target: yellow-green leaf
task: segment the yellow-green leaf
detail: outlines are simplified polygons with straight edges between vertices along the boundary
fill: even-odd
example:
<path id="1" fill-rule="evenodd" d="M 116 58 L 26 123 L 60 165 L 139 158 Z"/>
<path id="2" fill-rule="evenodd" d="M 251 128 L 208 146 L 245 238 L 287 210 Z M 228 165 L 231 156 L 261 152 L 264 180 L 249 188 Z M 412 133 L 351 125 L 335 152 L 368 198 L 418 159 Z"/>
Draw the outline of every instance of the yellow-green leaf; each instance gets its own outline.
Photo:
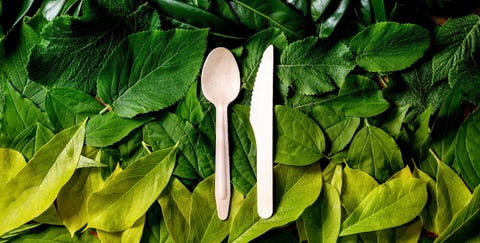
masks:
<path id="1" fill-rule="evenodd" d="M 15 150 L 6 148 L 0 148 L 0 178 L 2 178 L 2 184 L 9 182 L 26 164 L 26 162 L 22 154 L 19 152 Z"/>
<path id="2" fill-rule="evenodd" d="M 145 215 L 144 215 L 138 219 L 134 224 L 133 226 L 123 231 L 117 232 L 108 232 L 100 230 L 97 230 L 98 237 L 101 241 L 103 243 L 107 243 L 130 242 L 140 242 L 142 236 L 143 230 L 145 223 Z"/>

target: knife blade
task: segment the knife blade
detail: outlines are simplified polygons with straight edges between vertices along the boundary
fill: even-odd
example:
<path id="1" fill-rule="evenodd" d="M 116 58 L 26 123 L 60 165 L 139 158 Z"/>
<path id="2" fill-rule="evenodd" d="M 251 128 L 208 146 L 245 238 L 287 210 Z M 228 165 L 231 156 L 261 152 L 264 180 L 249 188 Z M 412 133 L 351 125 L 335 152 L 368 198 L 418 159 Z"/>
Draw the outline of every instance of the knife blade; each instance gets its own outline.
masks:
<path id="1" fill-rule="evenodd" d="M 269 218 L 273 213 L 273 53 L 274 49 L 272 44 L 265 49 L 256 76 L 252 94 L 250 110 L 250 120 L 254 133 L 256 143 L 257 157 L 257 207 L 258 215 L 263 218 Z"/>

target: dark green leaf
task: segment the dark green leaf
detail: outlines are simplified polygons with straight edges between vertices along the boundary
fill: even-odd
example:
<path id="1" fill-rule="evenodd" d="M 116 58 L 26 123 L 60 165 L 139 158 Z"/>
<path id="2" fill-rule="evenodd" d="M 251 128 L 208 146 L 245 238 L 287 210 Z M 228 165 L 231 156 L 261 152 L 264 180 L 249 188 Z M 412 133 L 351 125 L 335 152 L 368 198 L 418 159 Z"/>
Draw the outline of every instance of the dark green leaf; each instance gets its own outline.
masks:
<path id="1" fill-rule="evenodd" d="M 181 117 L 185 120 L 189 121 L 193 126 L 198 126 L 203 119 L 205 115 L 200 102 L 198 98 L 197 92 L 198 82 L 192 84 L 185 97 L 178 105 L 176 109 L 175 113 Z"/>
<path id="2" fill-rule="evenodd" d="M 308 38 L 304 40 L 295 42 L 286 47 L 281 56 L 281 63 L 278 67 L 278 75 L 282 83 L 287 86 L 293 86 L 296 92 L 303 94 L 311 95 L 328 92 L 334 90 L 337 86 L 340 87 L 347 75 L 354 67 L 353 57 L 348 46 L 340 42 L 334 45 L 325 42 L 315 38 Z"/>
<path id="3" fill-rule="evenodd" d="M 314 163 L 323 157 L 325 149 L 325 139 L 322 131 L 315 121 L 300 111 L 286 106 L 276 106 L 275 108 L 277 139 L 275 157 L 275 161 L 279 163 L 293 165 L 305 165 Z"/>
<path id="4" fill-rule="evenodd" d="M 462 176 L 465 181 L 470 188 L 476 188 L 480 183 L 480 165 L 478 162 L 480 159 L 480 150 L 477 149 L 480 144 L 480 113 L 476 112 L 471 115 L 460 127 L 457 134 L 455 152 L 455 160 L 460 170 Z"/>
<path id="5" fill-rule="evenodd" d="M 480 16 L 476 15 L 466 15 L 466 16 L 449 19 L 437 32 L 435 38 L 435 54 L 434 54 L 432 67 L 433 71 L 433 82 L 447 78 L 450 69 L 453 68 L 456 63 L 463 60 L 469 60 L 478 56 L 480 45 Z"/>
<path id="6" fill-rule="evenodd" d="M 113 112 L 108 112 L 106 113 L 97 115 L 93 117 L 88 121 L 86 131 L 86 144 L 96 147 L 103 147 L 111 145 L 119 141 L 126 136 L 135 129 L 141 126 L 147 122 L 151 120 L 151 118 L 143 118 L 131 119 L 123 118 L 118 116 Z"/>
<path id="7" fill-rule="evenodd" d="M 480 93 L 478 88 L 480 84 L 480 66 L 475 62 L 471 60 L 465 60 L 457 63 L 450 71 L 448 80 L 451 87 L 455 86 L 457 82 L 459 91 L 464 98 L 469 101 L 475 104 L 480 104 Z"/>
<path id="8" fill-rule="evenodd" d="M 318 32 L 318 36 L 321 38 L 328 38 L 336 28 L 340 21 L 347 11 L 350 4 L 351 0 L 341 0 L 333 13 L 324 19 L 320 19 L 320 23 L 317 27 Z"/>
<path id="9" fill-rule="evenodd" d="M 100 18 L 90 19 L 86 16 L 83 18 L 62 17 L 56 18 L 43 29 L 41 36 L 42 42 L 33 49 L 30 58 L 28 66 L 29 77 L 33 80 L 51 87 L 66 87 L 77 88 L 89 94 L 95 92 L 95 83 L 104 61 L 113 51 L 114 47 L 118 45 L 122 39 L 129 34 L 149 28 L 151 8 L 144 6 L 137 10 L 133 11 L 121 21 L 116 20 L 111 17 L 105 16 Z"/>
<path id="10" fill-rule="evenodd" d="M 387 16 L 385 6 L 385 4 L 383 0 L 371 0 L 371 4 L 374 15 L 374 17 L 376 22 L 382 22 L 387 21 Z"/>
<path id="11" fill-rule="evenodd" d="M 401 152 L 399 148 L 392 137 L 379 128 L 367 124 L 367 125 L 360 130 L 354 137 L 349 149 L 347 162 L 349 166 L 356 169 L 360 169 L 366 172 L 381 182 L 385 181 L 396 172 L 404 167 Z"/>
<path id="12" fill-rule="evenodd" d="M 1 16 L 2 16 L 2 25 L 0 25 L 1 28 L 3 24 L 4 31 L 6 32 L 22 21 L 23 18 L 29 10 L 33 4 L 35 0 L 22 0 L 18 1 L 4 1 L 4 2 L 1 8 L 8 9 L 8 11 L 4 11 Z"/>
<path id="13" fill-rule="evenodd" d="M 350 46 L 355 54 L 358 65 L 368 71 L 375 72 L 390 72 L 404 69 L 412 65 L 423 56 L 425 51 L 430 47 L 430 35 L 427 30 L 417 25 L 409 24 L 401 24 L 393 22 L 384 22 L 372 25 L 363 31 L 357 34 L 350 42 Z"/>
<path id="14" fill-rule="evenodd" d="M 200 69 L 206 48 L 207 30 L 190 31 L 182 30 L 173 31 L 157 31 L 143 32 L 131 35 L 111 54 L 100 72 L 97 85 L 98 96 L 106 103 L 112 106 L 114 111 L 121 117 L 132 117 L 136 115 L 162 109 L 180 100 L 194 81 Z"/>
<path id="15" fill-rule="evenodd" d="M 312 0 L 311 2 L 311 6 L 310 10 L 312 18 L 312 19 L 315 23 L 320 18 L 327 8 L 331 0 Z"/>

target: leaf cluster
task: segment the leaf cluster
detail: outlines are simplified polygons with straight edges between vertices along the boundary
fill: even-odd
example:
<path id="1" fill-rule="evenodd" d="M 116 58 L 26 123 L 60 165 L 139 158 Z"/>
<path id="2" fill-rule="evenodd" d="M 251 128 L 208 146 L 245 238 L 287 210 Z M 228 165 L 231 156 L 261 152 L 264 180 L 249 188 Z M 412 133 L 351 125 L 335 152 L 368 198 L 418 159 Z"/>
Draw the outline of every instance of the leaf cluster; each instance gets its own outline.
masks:
<path id="1" fill-rule="evenodd" d="M 0 178 L 0 241 L 22 242 L 27 239 L 75 242 L 247 242 L 267 241 L 298 242 L 416 242 L 420 241 L 457 242 L 478 239 L 480 192 L 480 120 L 477 106 L 480 100 L 480 16 L 468 12 L 439 23 L 437 18 L 410 19 L 401 1 L 357 0 L 248 0 L 86 0 L 0 1 Z M 230 48 L 238 63 L 242 80 L 240 95 L 229 108 L 232 188 L 231 212 L 227 221 L 217 219 L 214 198 L 215 110 L 200 91 L 199 73 L 207 52 L 220 45 Z M 275 47 L 274 95 L 274 147 L 275 213 L 270 219 L 261 219 L 256 213 L 256 145 L 249 119 L 249 105 L 257 71 L 263 51 L 270 45 Z"/>

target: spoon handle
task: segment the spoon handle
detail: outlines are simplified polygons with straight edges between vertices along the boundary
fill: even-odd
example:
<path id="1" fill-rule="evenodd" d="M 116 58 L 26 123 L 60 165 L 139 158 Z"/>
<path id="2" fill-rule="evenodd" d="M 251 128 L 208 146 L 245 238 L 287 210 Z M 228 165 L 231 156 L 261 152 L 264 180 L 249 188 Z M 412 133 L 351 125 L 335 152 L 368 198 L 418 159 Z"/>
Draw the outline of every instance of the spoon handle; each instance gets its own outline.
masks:
<path id="1" fill-rule="evenodd" d="M 229 152 L 228 133 L 227 105 L 218 105 L 216 108 L 216 147 L 215 154 L 216 152 L 215 161 L 215 195 L 217 210 L 218 215 L 219 219 L 224 220 L 228 217 L 230 200 L 231 195 L 230 182 L 230 173 Z"/>

